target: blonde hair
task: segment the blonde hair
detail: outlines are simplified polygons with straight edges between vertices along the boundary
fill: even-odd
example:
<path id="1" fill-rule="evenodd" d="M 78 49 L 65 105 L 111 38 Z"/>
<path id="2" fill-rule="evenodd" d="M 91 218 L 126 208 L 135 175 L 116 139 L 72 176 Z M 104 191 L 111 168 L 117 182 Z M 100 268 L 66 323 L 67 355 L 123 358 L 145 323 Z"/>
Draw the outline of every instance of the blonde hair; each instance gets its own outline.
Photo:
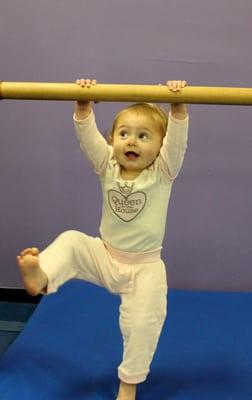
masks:
<path id="1" fill-rule="evenodd" d="M 164 138 L 167 130 L 168 120 L 168 118 L 164 110 L 156 104 L 142 102 L 140 103 L 136 103 L 129 106 L 119 111 L 116 115 L 114 119 L 110 135 L 110 138 L 112 138 L 117 124 L 119 119 L 124 112 L 131 111 L 136 113 L 140 113 L 146 115 L 160 125 L 160 132 Z"/>

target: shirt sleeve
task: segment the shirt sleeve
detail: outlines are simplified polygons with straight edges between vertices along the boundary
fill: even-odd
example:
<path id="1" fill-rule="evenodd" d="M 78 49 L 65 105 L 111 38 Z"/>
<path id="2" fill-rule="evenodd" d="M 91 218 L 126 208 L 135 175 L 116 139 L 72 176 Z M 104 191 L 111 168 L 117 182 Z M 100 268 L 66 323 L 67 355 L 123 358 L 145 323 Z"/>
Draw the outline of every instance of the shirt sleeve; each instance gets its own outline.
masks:
<path id="1" fill-rule="evenodd" d="M 171 180 L 174 180 L 177 176 L 182 166 L 187 146 L 188 132 L 189 117 L 188 116 L 183 120 L 179 120 L 175 118 L 169 113 L 168 125 L 166 134 L 163 141 L 163 144 L 160 150 L 160 157 L 161 167 L 164 172 L 168 175 Z"/>
<path id="2" fill-rule="evenodd" d="M 97 127 L 93 110 L 92 110 L 88 117 L 83 120 L 77 120 L 75 113 L 73 116 L 74 125 L 77 137 L 80 143 L 80 147 L 83 153 L 89 160 L 93 166 L 94 170 L 98 175 L 102 175 L 104 171 L 108 161 L 110 153 L 110 147 L 103 136 L 99 131 Z"/>

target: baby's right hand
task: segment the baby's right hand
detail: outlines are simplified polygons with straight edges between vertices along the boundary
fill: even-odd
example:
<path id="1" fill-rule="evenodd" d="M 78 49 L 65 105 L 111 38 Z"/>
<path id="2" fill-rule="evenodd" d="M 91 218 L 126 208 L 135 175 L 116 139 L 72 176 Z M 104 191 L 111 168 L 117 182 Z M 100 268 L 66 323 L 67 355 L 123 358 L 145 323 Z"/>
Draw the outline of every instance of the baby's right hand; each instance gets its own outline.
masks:
<path id="1" fill-rule="evenodd" d="M 74 82 L 83 87 L 91 88 L 89 87 L 94 86 L 97 84 L 97 80 L 95 80 L 80 78 L 82 79 L 78 79 Z M 89 101 L 78 101 L 76 102 L 80 105 L 84 105 L 90 103 Z M 94 103 L 99 103 L 96 101 L 94 101 Z"/>
<path id="2" fill-rule="evenodd" d="M 91 110 L 91 102 L 87 100 L 77 100 L 75 103 L 75 115 L 78 120 L 83 120 L 90 114 Z M 82 79 L 78 79 L 74 82 L 77 84 L 84 88 L 84 87 L 89 88 L 92 86 L 95 86 L 97 83 L 97 81 L 95 80 L 80 78 Z"/>
<path id="3" fill-rule="evenodd" d="M 97 81 L 95 80 L 80 78 L 82 79 L 77 79 L 75 82 L 82 87 L 88 87 L 95 86 L 97 83 Z"/>

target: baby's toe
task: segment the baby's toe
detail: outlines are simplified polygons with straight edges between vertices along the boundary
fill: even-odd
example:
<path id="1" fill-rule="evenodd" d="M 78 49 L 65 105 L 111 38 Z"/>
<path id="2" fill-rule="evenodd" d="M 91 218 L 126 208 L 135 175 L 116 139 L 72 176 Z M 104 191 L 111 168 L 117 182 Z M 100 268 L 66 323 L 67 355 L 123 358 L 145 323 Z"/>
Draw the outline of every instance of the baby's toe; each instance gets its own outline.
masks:
<path id="1" fill-rule="evenodd" d="M 31 248 L 27 248 L 23 250 L 20 254 L 22 257 L 26 256 L 27 254 L 31 254 L 32 253 L 32 249 Z"/>
<path id="2" fill-rule="evenodd" d="M 31 251 L 33 255 L 38 255 L 39 253 L 39 249 L 34 247 L 30 249 L 32 250 Z"/>

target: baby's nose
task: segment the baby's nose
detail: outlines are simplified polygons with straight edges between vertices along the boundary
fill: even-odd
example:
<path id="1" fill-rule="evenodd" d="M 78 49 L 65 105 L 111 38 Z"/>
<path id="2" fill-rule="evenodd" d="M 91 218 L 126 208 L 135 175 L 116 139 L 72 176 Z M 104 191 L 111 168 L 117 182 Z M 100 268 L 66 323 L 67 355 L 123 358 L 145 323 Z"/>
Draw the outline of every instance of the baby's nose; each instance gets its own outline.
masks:
<path id="1" fill-rule="evenodd" d="M 128 140 L 128 144 L 131 145 L 136 145 L 136 140 L 135 136 L 129 136 Z"/>

